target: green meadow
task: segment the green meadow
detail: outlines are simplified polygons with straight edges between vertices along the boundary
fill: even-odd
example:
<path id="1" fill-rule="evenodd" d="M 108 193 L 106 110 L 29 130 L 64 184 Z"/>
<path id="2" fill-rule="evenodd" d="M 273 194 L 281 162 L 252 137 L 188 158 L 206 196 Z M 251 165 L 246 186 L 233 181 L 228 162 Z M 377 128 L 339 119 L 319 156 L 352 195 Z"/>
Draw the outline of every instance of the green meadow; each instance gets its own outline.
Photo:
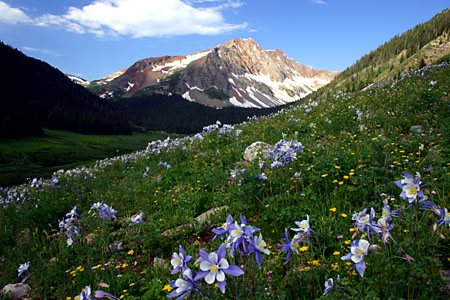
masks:
<path id="1" fill-rule="evenodd" d="M 120 299 L 183 299 L 357 299 L 446 299 L 450 297 L 449 281 L 450 259 L 449 227 L 450 181 L 450 69 L 449 65 L 415 72 L 399 80 L 388 81 L 364 91 L 348 94 L 340 93 L 323 97 L 310 96 L 304 102 L 270 116 L 256 118 L 232 127 L 217 125 L 194 137 L 156 142 L 139 152 L 103 160 L 87 167 L 57 174 L 55 178 L 34 182 L 2 191 L 2 208 L 0 212 L 0 287 L 23 280 L 31 286 L 31 299 L 87 299 L 88 286 L 97 300 L 106 297 L 104 292 Z M 243 159 L 245 149 L 257 140 L 277 146 L 270 157 L 262 155 L 250 163 Z M 70 148 L 79 148 L 99 141 L 101 137 L 88 137 Z M 120 141 L 101 139 L 113 153 Z M 24 143 L 24 148 L 45 153 L 44 147 Z M 214 208 L 218 209 L 204 220 L 197 217 Z M 64 154 L 63 142 L 56 144 L 60 156 Z M 78 153 L 95 152 L 97 148 L 91 147 Z M 223 228 L 223 238 L 214 236 Z M 6 153 L 19 150 L 10 146 Z M 135 143 L 146 137 L 137 135 Z M 185 272 L 189 268 L 194 276 Z"/>
<path id="2" fill-rule="evenodd" d="M 62 169 L 69 169 L 95 162 L 95 160 L 131 152 L 136 150 L 145 148 L 150 141 L 161 139 L 165 139 L 168 135 L 164 133 L 156 133 L 146 134 L 136 133 L 132 135 L 87 135 L 79 134 L 67 131 L 44 129 L 46 137 L 29 137 L 18 139 L 14 139 L 0 138 L 0 186 L 4 187 L 25 182 L 27 178 L 46 177 L 50 177 L 53 172 Z"/>

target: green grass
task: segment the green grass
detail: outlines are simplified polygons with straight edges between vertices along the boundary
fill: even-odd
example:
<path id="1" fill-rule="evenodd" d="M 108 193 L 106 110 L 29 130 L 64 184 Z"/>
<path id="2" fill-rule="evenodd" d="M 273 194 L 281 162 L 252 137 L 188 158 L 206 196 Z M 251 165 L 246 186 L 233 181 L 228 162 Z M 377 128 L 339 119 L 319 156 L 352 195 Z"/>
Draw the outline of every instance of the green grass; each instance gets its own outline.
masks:
<path id="1" fill-rule="evenodd" d="M 395 243 L 391 239 L 384 245 L 379 236 L 371 235 L 370 243 L 379 245 L 377 251 L 365 257 L 366 267 L 363 278 L 357 274 L 352 263 L 348 265 L 340 258 L 350 252 L 348 243 L 353 240 L 368 239 L 362 232 L 352 231 L 352 215 L 366 208 L 376 210 L 375 222 L 381 215 L 383 200 L 387 200 L 392 209 L 404 208 L 409 204 L 399 196 L 401 191 L 393 182 L 403 178 L 402 172 L 421 173 L 424 192 L 438 207 L 450 207 L 450 95 L 450 67 L 442 67 L 364 92 L 317 99 L 317 106 L 298 106 L 273 116 L 258 119 L 236 126 L 232 134 L 220 134 L 216 131 L 205 136 L 203 141 L 184 141 L 184 147 L 166 147 L 159 153 L 143 153 L 123 159 L 111 159 L 94 168 L 59 176 L 59 188 L 18 186 L 16 198 L 26 188 L 30 189 L 28 200 L 9 205 L 0 212 L 0 286 L 19 281 L 16 270 L 20 264 L 30 261 L 30 283 L 33 299 L 73 299 L 86 285 L 97 290 L 96 282 L 105 282 L 111 287 L 102 289 L 123 299 L 167 299 L 167 285 L 181 274 L 171 275 L 170 257 L 182 245 L 186 254 L 194 256 L 189 265 L 195 273 L 199 268 L 194 264 L 200 249 L 210 252 L 217 250 L 223 241 L 219 237 L 213 241 L 212 229 L 221 226 L 229 213 L 238 223 L 241 212 L 248 220 L 248 225 L 259 227 L 271 255 L 263 255 L 262 268 L 257 268 L 254 256 L 226 256 L 229 263 L 244 267 L 244 275 L 236 278 L 227 275 L 227 287 L 224 295 L 217 288 L 202 281 L 202 290 L 208 299 L 449 299 L 448 278 L 444 275 L 450 268 L 450 250 L 448 224 L 434 227 L 439 217 L 432 210 L 424 211 L 415 205 L 399 213 L 402 218 L 393 218 L 391 234 Z M 305 147 L 294 161 L 281 168 L 263 170 L 268 179 L 264 183 L 255 177 L 261 172 L 258 164 L 245 162 L 242 157 L 246 147 L 257 140 L 273 145 L 283 138 L 299 140 Z M 292 240 L 294 222 L 305 220 L 308 214 L 314 232 L 285 265 L 286 255 L 279 247 L 286 227 Z M 66 237 L 59 231 L 58 224 L 75 205 L 80 215 L 77 219 L 81 234 L 72 247 L 66 247 Z M 90 207 L 99 200 L 117 209 L 117 219 L 103 222 Z M 194 218 L 212 208 L 224 206 L 230 207 L 212 216 L 210 222 L 197 224 Z M 341 280 L 332 294 L 322 296 L 327 278 L 336 280 L 339 275 Z M 131 217 L 141 211 L 146 223 L 139 231 L 138 226 L 129 226 Z M 123 242 L 122 250 L 112 253 L 106 250 L 111 242 Z M 230 178 L 230 170 L 236 168 L 246 171 L 235 179 Z M 170 266 L 166 269 L 153 263 L 158 257 Z M 409 131 L 412 125 L 422 125 L 422 133 Z M 238 129 L 242 131 L 238 137 L 233 135 Z M 301 171 L 300 180 L 293 175 Z M 165 167 L 161 162 L 170 164 L 171 168 Z M 357 125 L 365 125 L 361 132 Z"/>
<path id="2" fill-rule="evenodd" d="M 49 177 L 55 171 L 62 169 L 69 169 L 92 163 L 98 159 L 144 149 L 150 141 L 161 139 L 165 139 L 168 135 L 164 133 L 138 134 L 128 135 L 84 135 L 66 131 L 45 129 L 44 130 L 46 137 L 29 137 L 18 140 L 14 139 L 0 139 L 0 186 L 4 187 L 25 182 L 26 178 L 45 177 Z"/>

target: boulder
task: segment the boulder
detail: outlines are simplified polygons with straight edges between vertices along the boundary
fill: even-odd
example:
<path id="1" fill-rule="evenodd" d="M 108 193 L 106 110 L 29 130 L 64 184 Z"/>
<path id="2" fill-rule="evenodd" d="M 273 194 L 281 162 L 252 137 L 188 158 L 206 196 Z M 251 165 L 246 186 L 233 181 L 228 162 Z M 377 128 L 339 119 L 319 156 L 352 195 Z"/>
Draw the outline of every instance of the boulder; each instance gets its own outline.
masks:
<path id="1" fill-rule="evenodd" d="M 27 284 L 21 283 L 18 283 L 14 284 L 9 284 L 2 288 L 0 295 L 8 297 L 6 298 L 11 300 L 18 299 L 22 299 L 26 297 L 31 290 L 31 287 Z"/>
<path id="2" fill-rule="evenodd" d="M 271 145 L 263 142 L 253 142 L 250 146 L 249 145 L 246 149 L 244 153 L 244 160 L 251 162 L 252 161 L 258 157 L 259 154 L 263 158 L 267 158 L 272 147 Z"/>

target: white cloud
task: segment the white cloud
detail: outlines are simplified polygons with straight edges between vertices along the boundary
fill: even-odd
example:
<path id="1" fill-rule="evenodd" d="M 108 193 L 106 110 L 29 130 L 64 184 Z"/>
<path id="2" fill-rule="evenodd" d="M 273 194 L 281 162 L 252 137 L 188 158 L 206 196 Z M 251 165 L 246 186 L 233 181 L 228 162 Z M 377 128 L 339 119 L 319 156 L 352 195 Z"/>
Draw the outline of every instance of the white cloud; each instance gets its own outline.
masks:
<path id="1" fill-rule="evenodd" d="M 27 51 L 36 52 L 40 52 L 46 54 L 52 55 L 55 56 L 60 56 L 62 55 L 53 50 L 43 49 L 30 47 L 24 46 L 23 45 L 22 49 Z"/>
<path id="2" fill-rule="evenodd" d="M 96 0 L 90 4 L 81 8 L 70 7 L 64 15 L 58 15 L 46 14 L 36 19 L 34 24 L 42 26 L 56 26 L 72 32 L 81 33 L 90 33 L 100 37 L 113 37 L 123 35 L 129 35 L 135 38 L 142 37 L 155 37 L 192 34 L 209 35 L 214 35 L 239 29 L 245 28 L 248 23 L 238 24 L 230 24 L 225 21 L 221 11 L 227 8 L 236 8 L 242 6 L 242 2 L 237 0 L 228 0 L 215 7 L 194 7 L 192 3 L 178 0 Z"/>
<path id="3" fill-rule="evenodd" d="M 317 4 L 326 5 L 327 5 L 327 2 L 326 2 L 322 0 L 310 0 L 313 2 Z"/>
<path id="4" fill-rule="evenodd" d="M 12 24 L 23 23 L 29 23 L 32 21 L 31 18 L 26 15 L 21 9 L 17 8 L 13 8 L 6 3 L 2 1 L 0 1 L 0 22 Z"/>

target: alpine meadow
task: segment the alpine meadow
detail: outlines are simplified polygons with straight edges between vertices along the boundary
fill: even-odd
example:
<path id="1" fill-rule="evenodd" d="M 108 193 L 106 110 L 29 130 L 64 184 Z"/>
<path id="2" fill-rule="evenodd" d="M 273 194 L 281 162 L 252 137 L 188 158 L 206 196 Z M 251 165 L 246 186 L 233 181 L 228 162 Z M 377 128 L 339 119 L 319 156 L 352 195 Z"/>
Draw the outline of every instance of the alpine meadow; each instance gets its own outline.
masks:
<path id="1" fill-rule="evenodd" d="M 268 105 L 245 110 L 248 103 L 264 103 L 259 96 L 266 90 L 264 101 L 272 100 L 268 83 L 252 81 L 253 87 L 242 94 L 238 87 L 258 76 L 239 75 L 237 67 L 231 67 L 235 80 L 222 80 L 222 86 L 197 75 L 193 70 L 213 70 L 201 64 L 209 61 L 219 66 L 221 55 L 190 62 L 176 73 L 178 95 L 169 89 L 172 73 L 157 82 L 157 89 L 148 86 L 135 96 L 102 99 L 79 86 L 73 89 L 87 101 L 97 101 L 95 111 L 107 134 L 135 133 L 127 136 L 80 136 L 98 125 L 83 123 L 86 106 L 80 104 L 71 119 L 83 125 L 79 131 L 47 125 L 57 122 L 30 119 L 39 132 L 65 139 L 77 139 L 77 143 L 61 142 L 72 147 L 82 147 L 95 142 L 103 144 L 88 151 L 108 155 L 119 147 L 121 154 L 100 160 L 93 154 L 70 162 L 70 169 L 62 169 L 45 178 L 36 177 L 23 184 L 0 189 L 0 299 L 142 299 L 450 299 L 450 9 L 388 41 L 339 74 L 320 71 L 334 78 L 292 102 L 297 89 L 280 107 Z M 206 108 L 182 95 L 199 96 L 208 86 L 187 84 L 190 79 L 211 85 L 209 102 L 229 105 L 238 93 L 241 108 Z M 123 83 L 128 85 L 135 74 L 128 71 L 97 89 L 104 94 Z M 23 140 L 2 139 L 0 145 L 8 144 L 10 156 L 18 155 L 12 149 L 15 142 L 32 147 Z M 47 153 L 59 167 L 67 147 L 57 152 Z M 146 148 L 122 155 L 148 137 L 153 139 Z M 169 107 L 180 107 L 175 115 L 158 113 Z M 263 57 L 265 52 L 251 40 L 251 46 Z M 218 47 L 224 51 L 243 53 L 235 48 Z M 279 94 L 286 93 L 292 86 L 279 88 Z M 61 99 L 56 111 L 65 107 Z M 203 130 L 191 134 L 200 124 Z M 72 83 L 63 81 L 63 90 Z M 70 134 L 59 129 L 79 132 Z M 243 47 L 244 41 L 233 41 Z"/>

